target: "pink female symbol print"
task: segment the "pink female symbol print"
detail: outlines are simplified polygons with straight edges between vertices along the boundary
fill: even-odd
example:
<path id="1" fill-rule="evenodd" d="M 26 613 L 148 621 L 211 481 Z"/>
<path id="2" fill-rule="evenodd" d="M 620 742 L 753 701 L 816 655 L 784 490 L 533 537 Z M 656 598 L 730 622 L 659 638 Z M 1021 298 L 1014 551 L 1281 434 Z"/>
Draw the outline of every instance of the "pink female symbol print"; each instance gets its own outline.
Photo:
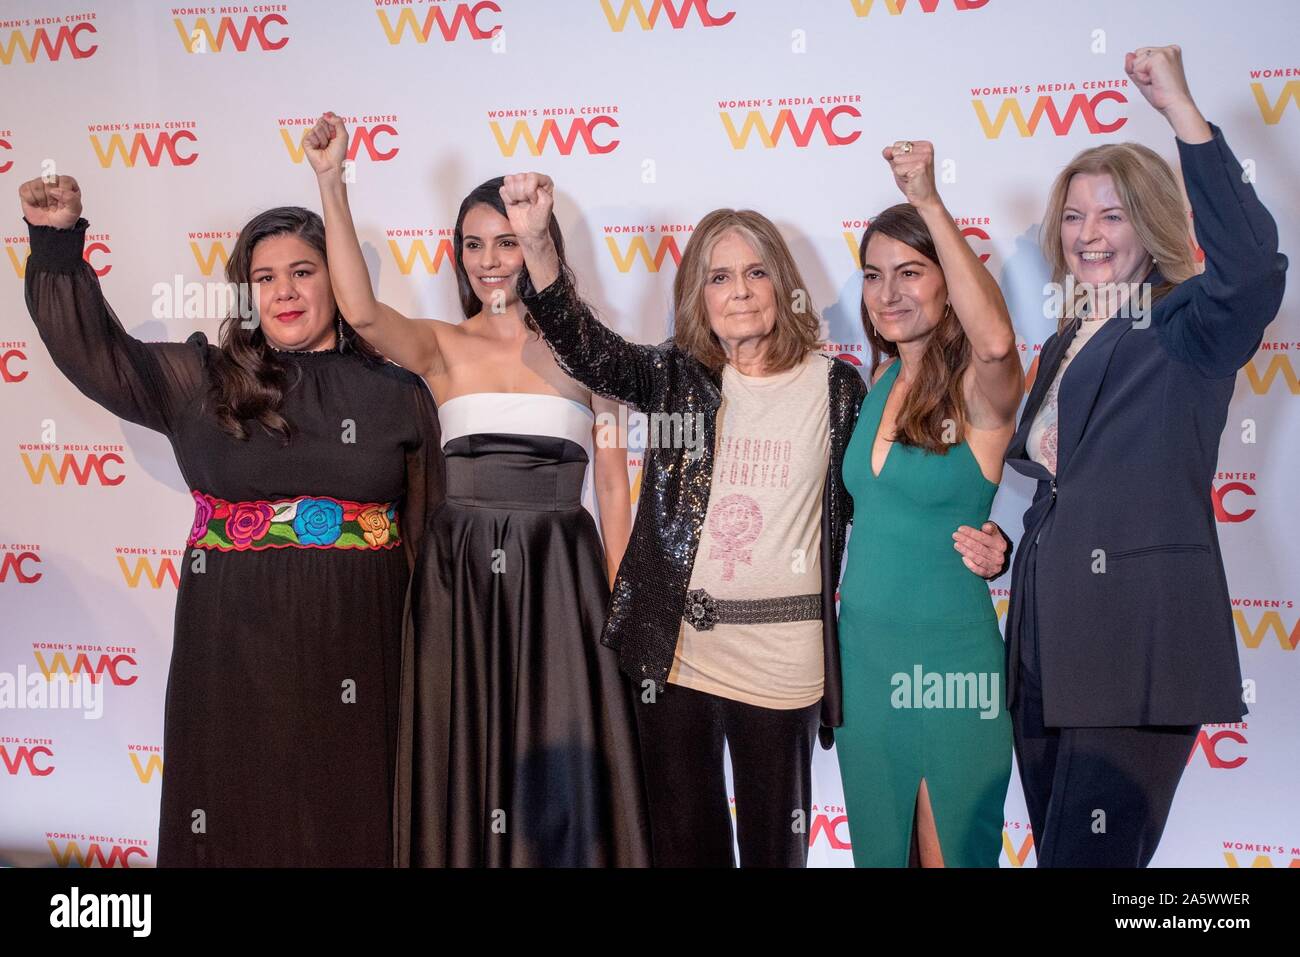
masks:
<path id="1" fill-rule="evenodd" d="M 762 530 L 763 524 L 761 509 L 753 498 L 742 494 L 731 494 L 723 498 L 710 510 L 709 529 L 714 541 L 709 558 L 723 560 L 722 581 L 733 581 L 736 563 L 752 564 L 750 546 L 758 537 Z"/>

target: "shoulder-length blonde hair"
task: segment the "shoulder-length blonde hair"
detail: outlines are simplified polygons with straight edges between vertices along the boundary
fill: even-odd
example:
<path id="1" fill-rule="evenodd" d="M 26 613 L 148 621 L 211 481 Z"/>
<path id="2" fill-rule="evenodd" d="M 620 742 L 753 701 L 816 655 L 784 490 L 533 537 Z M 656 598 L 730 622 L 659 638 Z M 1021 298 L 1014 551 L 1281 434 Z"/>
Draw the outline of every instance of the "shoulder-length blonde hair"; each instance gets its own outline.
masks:
<path id="1" fill-rule="evenodd" d="M 773 374 L 786 371 L 798 365 L 809 351 L 817 349 L 820 321 L 790 250 L 774 224 L 765 216 L 752 210 L 719 209 L 706 214 L 695 227 L 683 253 L 673 286 L 674 338 L 676 346 L 716 373 L 726 365 L 726 353 L 709 323 L 704 294 L 712 251 L 719 240 L 731 233 L 738 234 L 755 249 L 773 284 L 777 314 L 772 334 L 774 338 L 767 351 L 767 371 Z"/>
<path id="2" fill-rule="evenodd" d="M 1058 175 L 1051 189 L 1040 232 L 1040 243 L 1051 270 L 1053 283 L 1062 284 L 1068 270 L 1061 242 L 1061 225 L 1071 180 L 1077 174 L 1108 174 L 1139 239 L 1158 267 L 1164 282 L 1152 291 L 1152 300 L 1157 300 L 1197 272 L 1188 217 L 1181 190 L 1170 165 L 1150 148 L 1136 143 L 1118 143 L 1098 146 L 1079 152 Z M 1059 329 L 1064 330 L 1072 321 L 1067 310 L 1059 319 Z"/>

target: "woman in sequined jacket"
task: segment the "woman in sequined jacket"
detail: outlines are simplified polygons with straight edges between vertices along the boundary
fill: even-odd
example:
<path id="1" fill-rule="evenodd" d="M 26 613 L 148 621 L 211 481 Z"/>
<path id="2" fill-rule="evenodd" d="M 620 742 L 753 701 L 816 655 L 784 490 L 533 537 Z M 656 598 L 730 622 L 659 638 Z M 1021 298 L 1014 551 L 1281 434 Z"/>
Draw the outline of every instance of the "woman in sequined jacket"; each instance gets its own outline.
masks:
<path id="1" fill-rule="evenodd" d="M 553 203 L 552 182 L 538 173 L 506 177 L 502 193 L 535 288 L 520 289 L 523 300 L 564 370 L 594 392 L 621 400 L 640 413 L 682 416 L 681 439 L 699 422 L 698 441 L 646 448 L 641 496 L 632 537 L 616 578 L 602 642 L 618 652 L 623 670 L 639 683 L 638 718 L 656 865 L 733 865 L 731 823 L 723 774 L 723 740 L 732 756 L 741 865 L 803 866 L 807 856 L 807 831 L 791 823 L 809 819 L 812 757 L 819 728 L 824 747 L 842 720 L 835 596 L 852 505 L 839 469 L 866 386 L 853 366 L 823 354 L 817 341 L 818 320 L 788 248 L 773 223 L 754 211 L 715 210 L 696 225 L 674 282 L 675 338 L 658 346 L 631 344 L 596 320 L 560 269 L 546 227 Z M 981 572 L 997 573 L 1003 564 L 1001 539 L 990 536 L 969 551 Z"/>

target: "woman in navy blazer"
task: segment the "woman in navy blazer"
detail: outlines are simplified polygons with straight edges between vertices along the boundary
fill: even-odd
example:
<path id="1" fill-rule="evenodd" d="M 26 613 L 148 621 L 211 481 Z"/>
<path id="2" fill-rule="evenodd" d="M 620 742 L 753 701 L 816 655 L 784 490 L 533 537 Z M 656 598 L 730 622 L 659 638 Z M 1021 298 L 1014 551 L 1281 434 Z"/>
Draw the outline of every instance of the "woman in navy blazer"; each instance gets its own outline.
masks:
<path id="1" fill-rule="evenodd" d="M 1201 723 L 1236 722 L 1245 712 L 1229 599 L 1211 500 L 1211 483 L 1237 371 L 1251 357 L 1282 302 L 1287 258 L 1279 253 L 1277 228 L 1218 129 L 1205 121 L 1189 94 L 1178 46 L 1129 52 L 1125 66 L 1132 83 L 1172 126 L 1206 270 L 1196 275 L 1182 201 L 1171 170 L 1154 152 L 1135 144 L 1110 144 L 1080 153 L 1057 179 L 1043 224 L 1043 245 L 1056 279 L 1066 290 L 1061 327 L 1043 346 L 1037 379 L 1007 454 L 1008 465 L 1039 481 L 1014 565 L 1007 647 L 1008 705 L 1012 712 L 1017 759 L 1041 866 L 1146 866 L 1157 847 L 1177 786 Z M 1076 315 L 1073 290 L 1095 291 Z"/>

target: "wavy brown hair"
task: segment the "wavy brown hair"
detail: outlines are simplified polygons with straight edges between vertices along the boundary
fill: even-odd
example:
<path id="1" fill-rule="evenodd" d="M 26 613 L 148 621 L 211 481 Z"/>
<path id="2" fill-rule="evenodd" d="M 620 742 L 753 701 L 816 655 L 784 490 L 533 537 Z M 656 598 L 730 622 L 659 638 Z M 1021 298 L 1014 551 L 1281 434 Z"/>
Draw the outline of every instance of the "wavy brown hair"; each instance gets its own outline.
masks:
<path id="1" fill-rule="evenodd" d="M 687 243 L 673 285 L 674 339 L 676 346 L 717 374 L 726 364 L 726 353 L 709 323 L 704 294 L 711 254 L 717 242 L 730 233 L 737 233 L 754 248 L 773 281 L 777 313 L 772 342 L 766 352 L 767 372 L 774 374 L 793 368 L 818 346 L 819 320 L 792 254 L 776 226 L 765 216 L 752 210 L 717 209 L 705 215 L 696 226 Z M 796 309 L 794 300 L 801 295 L 807 307 L 801 311 Z"/>
<path id="2" fill-rule="evenodd" d="M 219 349 L 210 367 L 209 401 L 222 430 L 243 441 L 250 437 L 245 422 L 254 421 L 281 437 L 282 445 L 289 445 L 293 428 L 280 411 L 285 394 L 296 385 L 299 369 L 277 355 L 266 339 L 260 324 L 247 329 L 237 307 L 223 320 L 219 332 Z M 247 289 L 255 304 L 257 292 L 250 279 L 252 254 L 258 243 L 273 236 L 296 235 L 319 252 L 323 270 L 327 263 L 324 225 L 320 215 L 301 207 L 276 207 L 258 214 L 242 228 L 226 265 L 226 278 L 237 289 Z M 382 358 L 342 320 L 342 340 L 337 347 L 340 352 L 355 352 L 369 362 L 383 362 Z M 337 307 L 332 322 L 337 325 L 342 319 Z"/>
<path id="3" fill-rule="evenodd" d="M 1076 173 L 1110 175 L 1123 206 L 1142 245 L 1155 262 L 1164 281 L 1153 288 L 1151 297 L 1154 302 L 1197 273 L 1187 213 L 1179 185 L 1169 164 L 1150 148 L 1136 143 L 1112 143 L 1087 149 L 1077 154 L 1057 176 L 1051 189 L 1040 232 L 1040 243 L 1052 273 L 1052 282 L 1062 284 L 1068 270 L 1061 242 L 1061 225 L 1070 182 Z M 1058 331 L 1063 331 L 1073 320 L 1070 310 L 1064 310 L 1058 324 Z"/>
<path id="4" fill-rule="evenodd" d="M 948 308 L 926 342 L 915 377 L 896 417 L 894 441 L 942 455 L 964 439 L 968 420 L 963 388 L 965 373 L 971 362 L 971 347 L 955 311 Z M 865 270 L 867 246 L 874 235 L 881 234 L 903 243 L 939 268 L 939 260 L 932 236 L 920 215 L 911 204 L 903 203 L 886 209 L 871 221 L 862 238 L 859 249 L 859 266 Z M 899 357 L 898 346 L 876 332 L 865 302 L 861 300 L 861 317 L 872 355 L 871 369 L 873 378 L 884 357 Z M 945 423 L 955 423 L 955 442 L 944 442 Z"/>

